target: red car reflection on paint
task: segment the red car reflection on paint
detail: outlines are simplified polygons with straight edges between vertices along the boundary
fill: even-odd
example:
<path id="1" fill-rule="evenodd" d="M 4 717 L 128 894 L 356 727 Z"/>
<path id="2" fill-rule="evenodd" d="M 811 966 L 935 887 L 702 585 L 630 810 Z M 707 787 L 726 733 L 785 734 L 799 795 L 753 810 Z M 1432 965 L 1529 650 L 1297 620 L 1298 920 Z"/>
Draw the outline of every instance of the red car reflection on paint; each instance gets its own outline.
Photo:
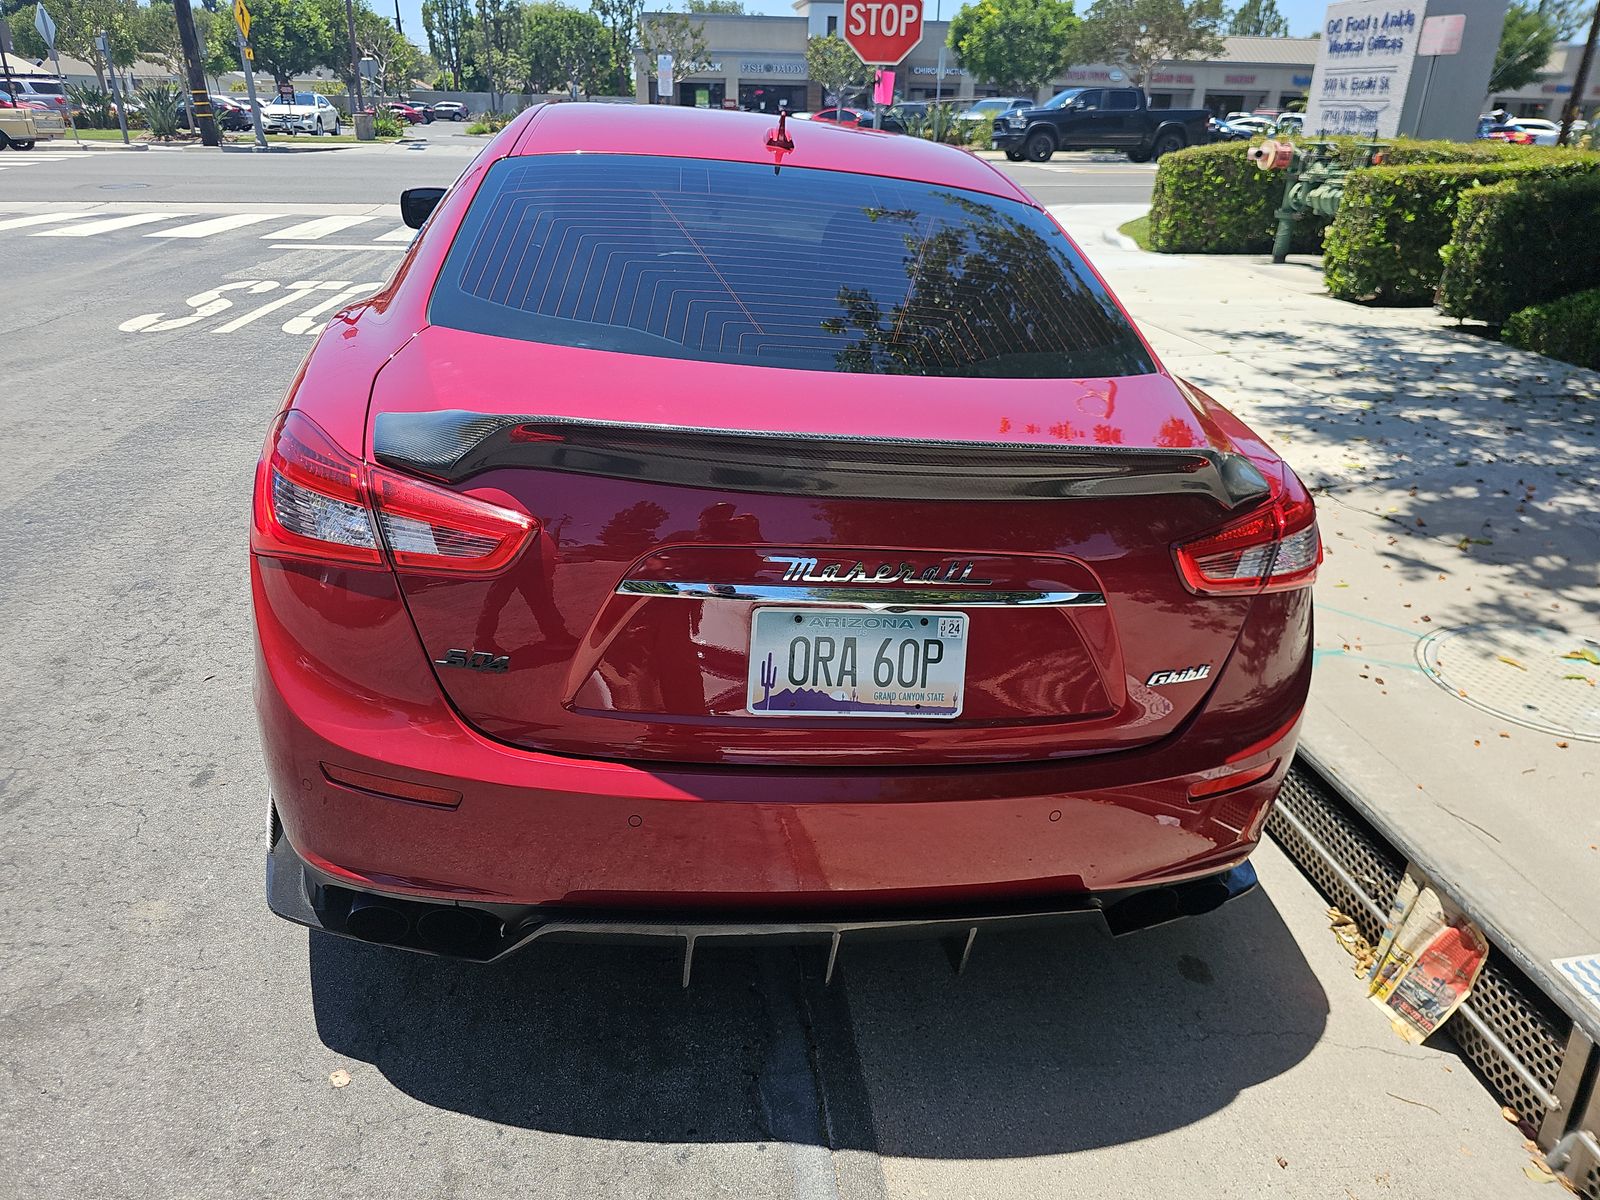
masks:
<path id="1" fill-rule="evenodd" d="M 924 141 L 680 108 L 564 104 L 529 110 L 502 132 L 447 193 L 407 195 L 421 232 L 384 291 L 331 319 L 292 385 L 257 468 L 251 548 L 259 713 L 273 804 L 268 896 L 279 915 L 342 935 L 485 960 L 549 935 L 668 937 L 692 949 L 701 938 L 779 934 L 838 945 L 866 934 L 936 933 L 963 947 L 990 925 L 1094 918 L 1119 933 L 1214 908 L 1254 883 L 1247 859 L 1291 759 L 1309 679 L 1310 583 L 1322 556 L 1311 498 L 1285 463 L 1226 409 L 1164 370 L 1072 241 L 1008 178 L 973 156 Z"/>

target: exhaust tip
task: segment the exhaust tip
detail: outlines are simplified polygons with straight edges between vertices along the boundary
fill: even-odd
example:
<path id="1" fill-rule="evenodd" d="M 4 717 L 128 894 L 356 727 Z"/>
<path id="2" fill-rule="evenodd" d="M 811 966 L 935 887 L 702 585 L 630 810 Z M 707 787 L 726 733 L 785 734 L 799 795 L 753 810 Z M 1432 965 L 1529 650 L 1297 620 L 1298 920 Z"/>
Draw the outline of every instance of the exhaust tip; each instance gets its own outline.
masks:
<path id="1" fill-rule="evenodd" d="M 1104 918 L 1113 935 L 1121 935 L 1152 927 L 1176 919 L 1180 914 L 1178 897 L 1173 889 L 1162 887 L 1138 893 L 1105 909 Z"/>
<path id="2" fill-rule="evenodd" d="M 364 941 L 382 944 L 392 944 L 404 939 L 409 929 L 409 920 L 402 911 L 385 903 L 359 895 L 352 903 L 346 922 L 346 929 L 353 936 Z"/>
<path id="3" fill-rule="evenodd" d="M 419 918 L 417 927 L 418 935 L 423 943 L 433 950 L 459 953 L 479 948 L 484 940 L 488 929 L 486 914 L 476 909 L 453 906 L 432 907 Z"/>

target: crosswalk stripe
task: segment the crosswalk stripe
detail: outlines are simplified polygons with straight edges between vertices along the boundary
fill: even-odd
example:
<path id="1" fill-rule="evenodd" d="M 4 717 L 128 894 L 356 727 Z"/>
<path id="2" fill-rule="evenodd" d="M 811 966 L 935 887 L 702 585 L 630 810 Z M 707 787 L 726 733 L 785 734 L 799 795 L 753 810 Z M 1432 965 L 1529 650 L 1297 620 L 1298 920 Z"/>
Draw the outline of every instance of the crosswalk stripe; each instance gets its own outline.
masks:
<path id="1" fill-rule="evenodd" d="M 408 242 L 415 236 L 416 231 L 408 227 L 402 227 L 382 235 L 374 240 L 378 242 Z"/>
<path id="2" fill-rule="evenodd" d="M 59 213 L 35 214 L 14 218 L 0 219 L 0 230 L 5 230 L 73 220 L 95 215 L 88 212 L 65 212 Z"/>
<path id="3" fill-rule="evenodd" d="M 173 228 L 155 231 L 142 236 L 153 238 L 201 238 L 280 217 L 284 214 L 240 214 L 218 217 Z"/>
<path id="4" fill-rule="evenodd" d="M 315 240 L 374 219 L 370 214 L 365 216 L 332 216 L 313 219 L 276 232 L 261 235 L 263 239 L 295 241 L 304 241 Z"/>
<path id="5" fill-rule="evenodd" d="M 36 237 L 85 237 L 162 220 L 184 218 L 193 215 L 186 213 L 135 213 L 58 229 L 46 230 L 30 235 Z"/>

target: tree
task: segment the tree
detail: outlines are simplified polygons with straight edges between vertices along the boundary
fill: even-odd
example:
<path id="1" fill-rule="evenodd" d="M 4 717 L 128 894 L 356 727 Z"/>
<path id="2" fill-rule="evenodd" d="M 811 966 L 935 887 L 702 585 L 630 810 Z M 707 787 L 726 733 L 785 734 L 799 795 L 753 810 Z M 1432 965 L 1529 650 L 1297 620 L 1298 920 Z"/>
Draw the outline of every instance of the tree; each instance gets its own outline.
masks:
<path id="1" fill-rule="evenodd" d="M 528 4 L 523 12 L 523 26 L 519 59 L 525 87 L 531 92 L 551 93 L 564 91 L 574 96 L 598 92 L 609 86 L 613 78 L 610 37 L 606 29 L 592 13 L 579 11 L 553 1 Z"/>
<path id="2" fill-rule="evenodd" d="M 135 27 L 135 35 L 140 55 L 160 64 L 175 75 L 181 75 L 185 67 L 174 7 L 170 0 L 149 0 L 148 6 L 142 9 Z M 211 28 L 217 19 L 213 12 L 196 7 L 192 13 L 205 66 L 205 48 L 209 45 Z"/>
<path id="3" fill-rule="evenodd" d="M 1232 15 L 1228 28 L 1228 34 L 1243 36 L 1274 37 L 1289 37 L 1289 23 L 1276 6 L 1275 0 L 1244 0 L 1243 4 Z"/>
<path id="4" fill-rule="evenodd" d="M 475 58 L 490 95 L 492 108 L 498 110 L 498 96 L 511 90 L 518 72 L 523 25 L 521 4 L 514 0 L 477 0 L 478 21 Z"/>
<path id="5" fill-rule="evenodd" d="M 347 44 L 342 32 L 336 32 L 332 9 L 337 4 L 342 17 L 342 5 L 335 0 L 253 0 L 250 4 L 252 19 L 250 38 L 256 70 L 270 74 L 278 85 L 291 83 L 294 77 L 320 66 L 339 63 L 336 48 Z"/>
<path id="6" fill-rule="evenodd" d="M 1088 60 L 1120 63 L 1127 68 L 1132 85 L 1143 87 L 1157 63 L 1217 55 L 1223 47 L 1220 31 L 1226 15 L 1221 0 L 1097 0 L 1082 21 L 1083 55 Z"/>
<path id="7" fill-rule="evenodd" d="M 738 0 L 686 0 L 685 11 L 694 14 L 745 15 L 744 5 Z"/>
<path id="8" fill-rule="evenodd" d="M 1487 87 L 1488 95 L 1516 90 L 1537 79 L 1556 45 L 1559 31 L 1553 19 L 1523 4 L 1513 4 L 1507 12 Z"/>
<path id="9" fill-rule="evenodd" d="M 961 9 L 951 21 L 948 40 L 966 70 L 1006 91 L 1031 95 L 1070 65 L 1080 25 L 1069 0 L 982 0 Z"/>
<path id="10" fill-rule="evenodd" d="M 838 103 L 844 103 L 846 93 L 863 87 L 872 78 L 872 71 L 841 38 L 835 35 L 809 37 L 807 42 L 806 57 L 809 78 L 821 86 L 824 95 L 838 95 Z"/>
<path id="11" fill-rule="evenodd" d="M 640 27 L 640 45 L 645 55 L 648 72 L 653 79 L 657 77 L 657 56 L 668 53 L 673 59 L 671 78 L 665 83 L 669 87 L 705 69 L 711 61 L 702 21 L 691 21 L 684 13 L 656 13 Z"/>
<path id="12" fill-rule="evenodd" d="M 358 2 L 354 9 L 357 57 L 373 59 L 377 74 L 370 84 L 378 94 L 394 95 L 407 90 L 416 79 L 431 71 L 432 65 L 417 46 L 397 31 L 392 20 L 372 10 L 363 2 Z M 353 95 L 355 82 L 350 77 L 349 35 L 346 20 L 333 21 L 333 59 L 329 64 L 338 70 Z"/>
<path id="13" fill-rule="evenodd" d="M 470 0 L 422 0 L 421 13 L 430 55 L 449 76 L 452 90 L 476 90 L 465 87 L 471 70 L 469 46 L 471 41 L 472 12 Z"/>
<path id="14" fill-rule="evenodd" d="M 1539 0 L 1535 7 L 1538 14 L 1546 18 L 1556 28 L 1558 41 L 1571 40 L 1579 31 L 1587 26 L 1595 10 L 1593 0 Z"/>
<path id="15" fill-rule="evenodd" d="M 619 95 L 632 94 L 634 89 L 632 76 L 633 56 L 639 20 L 644 10 L 644 0 L 591 0 L 591 9 L 606 29 L 610 38 L 613 62 L 612 94 Z"/>
<path id="16" fill-rule="evenodd" d="M 103 31 L 109 34 L 112 63 L 115 68 L 130 68 L 140 53 L 139 34 L 145 16 L 134 0 L 50 0 L 47 7 L 57 26 L 57 49 L 60 55 L 79 59 L 90 64 L 102 89 L 106 86 L 104 67 L 95 42 L 96 35 Z M 33 27 L 34 5 L 8 3 L 4 8 L 15 16 L 11 23 L 19 52 L 33 59 L 43 58 L 48 51 Z"/>

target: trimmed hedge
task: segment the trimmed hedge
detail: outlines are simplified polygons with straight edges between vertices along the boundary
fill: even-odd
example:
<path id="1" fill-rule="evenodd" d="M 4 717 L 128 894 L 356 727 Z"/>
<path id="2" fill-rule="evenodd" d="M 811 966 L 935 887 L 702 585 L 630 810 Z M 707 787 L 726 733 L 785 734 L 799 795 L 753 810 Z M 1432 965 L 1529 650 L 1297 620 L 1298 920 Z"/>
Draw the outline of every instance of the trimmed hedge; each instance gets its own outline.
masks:
<path id="1" fill-rule="evenodd" d="M 1328 292 L 1337 298 L 1394 305 L 1430 303 L 1436 294 L 1443 266 L 1440 252 L 1450 239 L 1458 198 L 1470 188 L 1511 179 L 1552 179 L 1600 172 L 1600 155 L 1581 151 L 1516 147 L 1522 153 L 1499 160 L 1376 167 L 1351 174 L 1338 212 L 1324 242 L 1324 275 Z M 1535 244 L 1524 243 L 1525 255 Z"/>
<path id="2" fill-rule="evenodd" d="M 1247 159 L 1247 143 L 1235 141 L 1192 147 L 1166 155 L 1159 162 L 1152 200 L 1150 241 L 1153 250 L 1169 253 L 1261 253 L 1270 249 L 1276 226 L 1275 213 L 1282 196 L 1285 173 L 1260 171 Z M 1397 139 L 1385 152 L 1387 162 L 1402 164 L 1430 162 L 1497 162 L 1528 152 L 1527 148 L 1486 141 L 1466 143 Z M 1329 220 L 1305 214 L 1297 222 L 1292 248 L 1297 253 L 1318 253 Z M 1364 151 L 1355 139 L 1336 139 L 1346 163 L 1362 163 Z"/>
<path id="3" fill-rule="evenodd" d="M 1457 202 L 1450 242 L 1441 249 L 1443 264 L 1437 303 L 1446 314 L 1501 325 L 1514 312 L 1600 283 L 1600 249 L 1589 244 L 1600 226 L 1600 173 L 1564 179 L 1509 180 L 1464 191 Z"/>
<path id="4" fill-rule="evenodd" d="M 1600 370 L 1600 287 L 1516 311 L 1507 319 L 1502 334 L 1506 343 L 1571 363 Z"/>

